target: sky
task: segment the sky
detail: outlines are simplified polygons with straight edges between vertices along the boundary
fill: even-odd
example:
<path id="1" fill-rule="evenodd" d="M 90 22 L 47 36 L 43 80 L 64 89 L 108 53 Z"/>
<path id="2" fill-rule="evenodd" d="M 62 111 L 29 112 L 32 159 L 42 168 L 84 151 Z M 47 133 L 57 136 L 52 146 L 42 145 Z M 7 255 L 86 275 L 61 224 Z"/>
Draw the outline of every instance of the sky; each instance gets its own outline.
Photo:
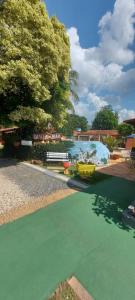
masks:
<path id="1" fill-rule="evenodd" d="M 135 0 L 45 0 L 47 9 L 50 16 L 55 15 L 65 26 L 70 39 L 71 49 L 71 58 L 72 68 L 78 72 L 79 76 L 78 88 L 79 102 L 75 107 L 76 113 L 83 116 L 86 116 L 90 124 L 91 123 L 96 113 L 105 105 L 111 104 L 114 110 L 118 111 L 119 115 L 119 121 L 122 122 L 123 120 L 135 117 Z"/>

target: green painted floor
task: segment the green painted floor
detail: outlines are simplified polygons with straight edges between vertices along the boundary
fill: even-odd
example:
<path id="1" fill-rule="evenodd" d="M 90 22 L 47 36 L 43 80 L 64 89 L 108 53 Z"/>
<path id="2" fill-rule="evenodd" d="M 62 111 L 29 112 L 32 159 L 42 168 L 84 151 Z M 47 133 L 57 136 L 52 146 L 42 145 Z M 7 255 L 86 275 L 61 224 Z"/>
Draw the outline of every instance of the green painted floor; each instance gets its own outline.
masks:
<path id="1" fill-rule="evenodd" d="M 129 203 L 135 199 L 135 183 L 118 178 L 110 177 L 110 178 L 97 184 L 92 186 L 84 192 L 79 192 L 41 210 L 29 216 L 23 218 L 13 223 L 5 225 L 0 228 L 0 299 L 5 300 L 46 300 L 59 283 L 74 274 L 88 290 L 95 300 L 135 300 L 135 244 L 134 231 L 124 227 L 121 221 L 121 210 L 127 207 Z"/>

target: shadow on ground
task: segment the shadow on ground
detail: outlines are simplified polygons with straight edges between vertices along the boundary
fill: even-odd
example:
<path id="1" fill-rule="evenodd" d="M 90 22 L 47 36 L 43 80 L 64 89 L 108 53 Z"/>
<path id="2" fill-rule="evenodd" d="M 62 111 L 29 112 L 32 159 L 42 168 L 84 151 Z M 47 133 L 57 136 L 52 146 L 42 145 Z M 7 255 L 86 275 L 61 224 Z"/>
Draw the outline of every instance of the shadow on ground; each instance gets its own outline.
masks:
<path id="1" fill-rule="evenodd" d="M 134 182 L 123 179 L 122 178 L 114 177 L 108 175 L 108 177 L 104 178 L 104 180 L 99 182 L 92 185 L 86 190 L 84 191 L 89 194 L 90 194 L 90 198 L 91 203 L 93 212 L 98 216 L 102 216 L 101 215 L 105 218 L 106 222 L 110 224 L 114 223 L 122 229 L 129 231 L 132 228 L 126 224 L 123 220 L 123 217 L 122 212 L 130 205 L 133 200 L 135 200 L 135 184 Z M 93 196 L 92 198 L 91 196 L 92 194 Z"/>
<path id="2" fill-rule="evenodd" d="M 93 212 L 98 216 L 103 216 L 106 222 L 109 224 L 115 223 L 119 228 L 129 231 L 132 228 L 123 222 L 122 212 L 129 206 L 129 204 L 135 200 L 135 182 L 131 181 L 119 177 L 115 177 L 105 174 L 101 174 L 97 172 L 94 179 L 88 184 L 90 184 L 89 188 L 82 190 L 82 193 L 86 193 L 90 194 L 90 201 Z M 80 191 L 70 184 L 70 179 L 68 183 L 64 183 L 57 179 L 48 176 L 21 164 L 19 165 L 17 160 L 5 159 L 0 159 L 0 167 L 3 168 L 2 172 L 11 180 L 17 184 L 24 192 L 30 196 L 40 196 L 44 194 L 49 194 L 55 191 L 60 189 L 73 188 Z"/>
<path id="3" fill-rule="evenodd" d="M 0 168 L 4 168 L 12 166 L 17 166 L 19 162 L 19 161 L 15 159 L 12 159 L 8 158 L 10 159 L 6 158 L 0 158 Z"/>

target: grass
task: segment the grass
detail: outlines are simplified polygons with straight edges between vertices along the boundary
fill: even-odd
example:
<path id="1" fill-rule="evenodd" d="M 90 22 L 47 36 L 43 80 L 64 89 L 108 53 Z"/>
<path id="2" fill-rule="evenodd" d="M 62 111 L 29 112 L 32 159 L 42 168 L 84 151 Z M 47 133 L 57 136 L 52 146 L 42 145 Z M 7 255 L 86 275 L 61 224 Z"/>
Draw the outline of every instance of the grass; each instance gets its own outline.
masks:
<path id="1" fill-rule="evenodd" d="M 53 295 L 49 300 L 80 300 L 74 292 L 66 281 L 64 283 L 60 284 L 60 285 L 56 291 Z"/>

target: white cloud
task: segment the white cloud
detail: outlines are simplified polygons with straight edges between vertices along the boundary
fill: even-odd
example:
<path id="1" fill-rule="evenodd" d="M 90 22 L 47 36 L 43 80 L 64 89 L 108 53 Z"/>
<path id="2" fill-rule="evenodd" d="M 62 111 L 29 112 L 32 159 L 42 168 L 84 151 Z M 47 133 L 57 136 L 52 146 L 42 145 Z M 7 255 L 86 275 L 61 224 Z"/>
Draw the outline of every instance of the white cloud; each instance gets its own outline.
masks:
<path id="1" fill-rule="evenodd" d="M 119 112 L 119 121 L 122 122 L 122 121 L 130 119 L 135 118 L 135 110 L 129 110 L 125 108 L 123 110 L 122 108 Z"/>
<path id="2" fill-rule="evenodd" d="M 75 107 L 76 114 L 81 115 L 79 116 L 84 116 L 88 119 L 86 120 L 93 120 L 95 115 L 96 110 L 93 109 L 92 111 L 89 103 L 84 103 L 80 101 Z"/>
<path id="3" fill-rule="evenodd" d="M 97 96 L 95 93 L 92 93 L 90 92 L 87 97 L 85 103 L 81 101 L 77 104 L 75 106 L 75 110 L 77 114 L 84 116 L 90 121 L 94 119 L 96 112 L 100 110 L 103 107 L 107 105 L 108 105 L 108 103 L 104 98 L 104 97 Z"/>
<path id="4" fill-rule="evenodd" d="M 75 106 L 76 113 L 82 116 L 85 116 L 89 121 L 93 121 L 94 118 L 97 111 L 98 111 L 103 107 L 109 104 L 109 101 L 106 101 L 107 97 L 109 99 L 110 96 L 106 97 L 102 97 L 98 96 L 94 93 L 89 93 L 87 99 L 87 100 L 85 103 L 81 101 L 76 105 Z M 116 112 L 117 110 L 119 117 L 119 123 L 127 119 L 134 118 L 135 118 L 135 110 L 133 109 L 122 108 L 120 104 L 118 104 L 119 102 L 119 98 L 116 98 L 117 100 L 113 107 Z"/>
<path id="5" fill-rule="evenodd" d="M 123 78 L 124 80 L 124 87 L 126 83 L 126 92 L 129 92 L 130 89 L 135 87 L 135 69 L 133 69 L 128 71 L 124 71 L 124 66 L 116 63 L 117 62 L 112 62 L 107 64 L 102 60 L 99 59 L 99 55 L 97 53 L 97 49 L 93 48 L 85 49 L 80 46 L 78 33 L 76 28 L 69 28 L 68 33 L 70 38 L 71 46 L 71 54 L 72 66 L 79 74 L 79 90 L 85 89 L 95 89 L 99 88 L 103 90 L 106 89 L 116 92 L 125 93 L 125 88 L 123 91 Z M 122 86 L 122 88 L 119 87 Z M 99 53 L 99 48 L 98 51 Z M 113 50 L 115 53 L 114 49 Z"/>
<path id="6" fill-rule="evenodd" d="M 129 68 L 126 72 L 125 65 L 131 64 L 134 60 L 134 53 L 131 47 L 134 42 L 134 36 L 135 32 L 134 28 L 135 0 L 116 0 L 113 12 L 107 12 L 101 19 L 99 23 L 100 42 L 98 46 L 86 49 L 81 47 L 78 34 L 77 29 L 73 27 L 68 30 L 71 44 L 71 54 L 72 66 L 79 74 L 79 83 L 78 92 L 80 97 L 85 97 L 85 103 L 87 103 L 93 111 L 89 114 L 92 118 L 93 112 L 97 111 L 105 102 L 105 106 L 108 103 L 107 98 L 99 96 L 102 90 L 106 95 L 115 93 L 117 100 L 121 96 L 129 93 L 135 89 L 135 68 Z M 112 96 L 112 106 L 115 98 L 113 95 Z"/>
<path id="7" fill-rule="evenodd" d="M 100 32 L 101 36 L 100 48 L 103 57 L 106 62 L 113 62 L 124 65 L 133 62 L 134 58 L 134 54 L 132 50 L 128 48 L 130 47 L 129 46 L 133 44 L 135 31 L 134 33 L 134 21 L 135 4 L 134 0 L 117 0 L 115 3 L 113 13 L 109 12 L 106 13 L 102 18 L 99 23 Z"/>
<path id="8" fill-rule="evenodd" d="M 120 75 L 113 83 L 112 81 L 112 91 L 114 91 L 119 92 L 122 96 L 122 94 L 126 94 L 125 95 L 135 90 L 135 68 L 133 69 L 129 69 L 128 71 L 124 72 L 121 73 L 121 77 Z"/>
<path id="9" fill-rule="evenodd" d="M 93 104 L 96 110 L 97 111 L 98 111 L 103 107 L 109 104 L 108 103 L 108 102 L 105 101 L 104 98 L 98 96 L 94 93 L 89 93 L 88 96 L 88 102 L 90 102 L 90 104 Z"/>

